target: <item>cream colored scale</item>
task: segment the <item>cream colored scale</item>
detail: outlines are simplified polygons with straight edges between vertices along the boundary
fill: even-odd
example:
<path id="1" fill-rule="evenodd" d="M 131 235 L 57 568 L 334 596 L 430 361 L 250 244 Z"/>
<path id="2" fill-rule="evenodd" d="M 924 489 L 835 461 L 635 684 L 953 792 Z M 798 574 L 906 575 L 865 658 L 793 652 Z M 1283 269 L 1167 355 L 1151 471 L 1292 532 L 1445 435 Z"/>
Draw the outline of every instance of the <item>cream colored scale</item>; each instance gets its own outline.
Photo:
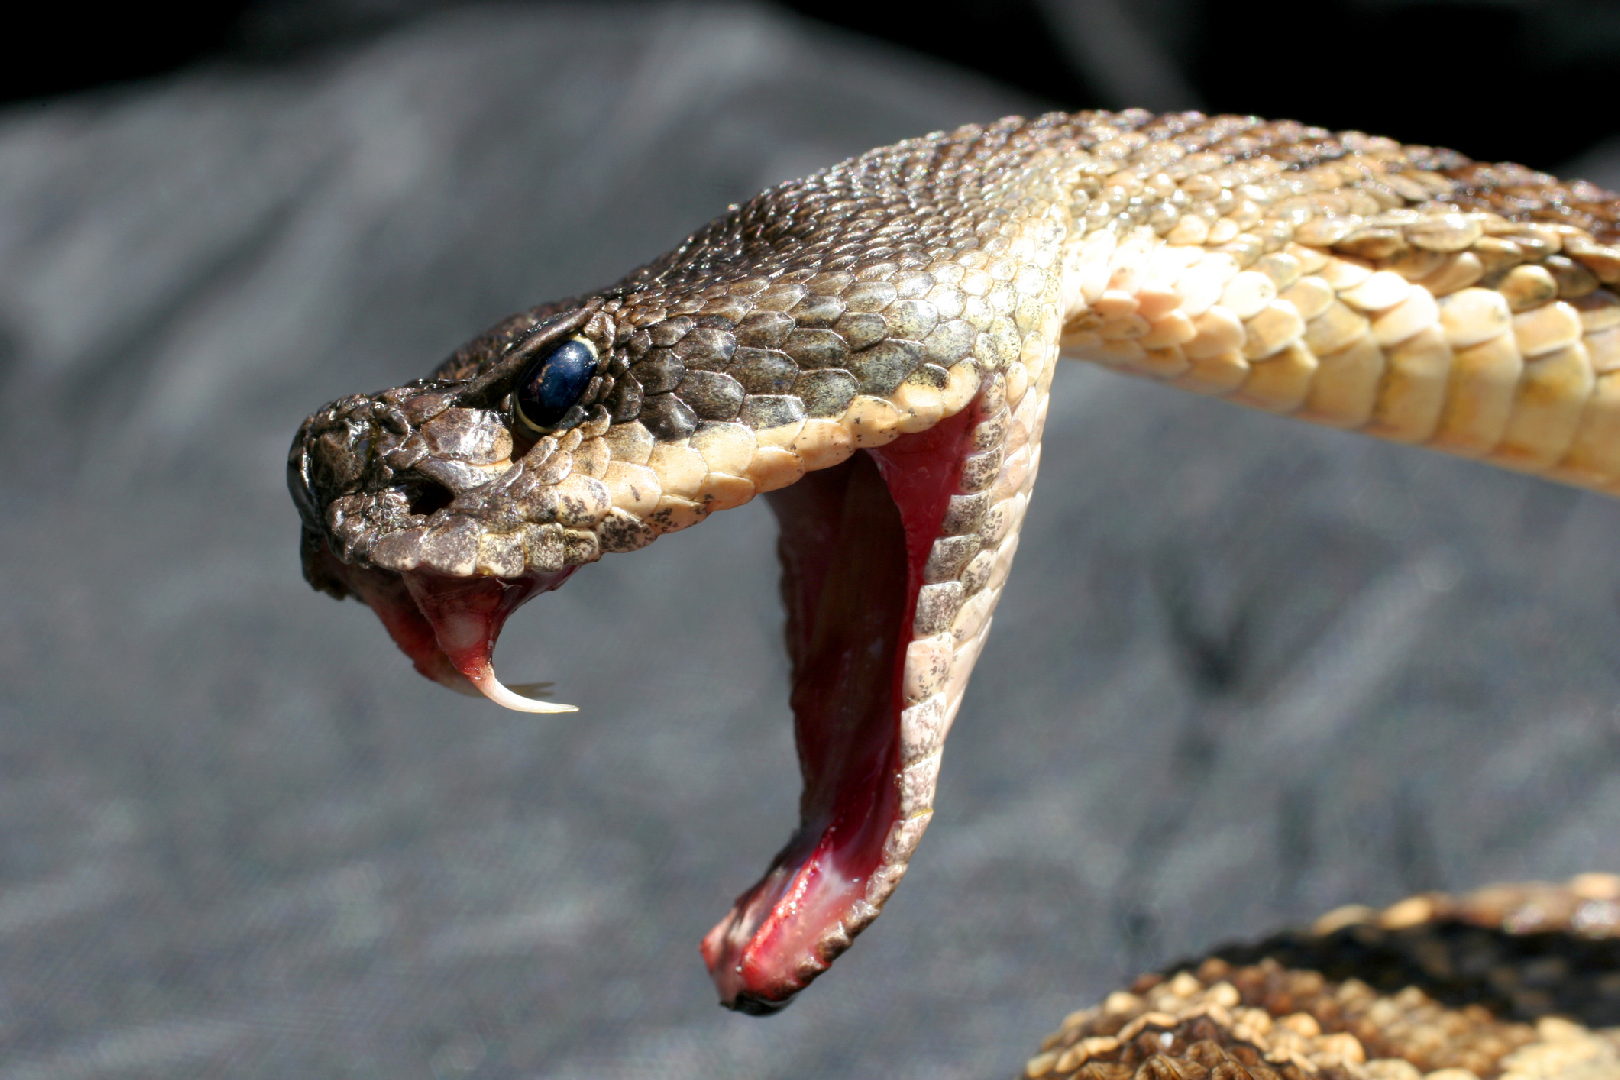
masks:
<path id="1" fill-rule="evenodd" d="M 1146 227 L 1119 240 L 1110 231 L 1093 234 L 1078 244 L 1066 273 L 1067 309 L 1062 344 L 1063 354 L 1281 414 L 1445 451 L 1611 493 L 1620 490 L 1620 300 L 1587 267 L 1559 253 L 1592 241 L 1574 227 L 1514 224 L 1492 214 L 1399 211 L 1372 218 L 1339 245 L 1305 242 L 1331 233 L 1332 220 L 1296 230 L 1294 239 L 1243 268 L 1232 254 L 1155 237 Z"/>

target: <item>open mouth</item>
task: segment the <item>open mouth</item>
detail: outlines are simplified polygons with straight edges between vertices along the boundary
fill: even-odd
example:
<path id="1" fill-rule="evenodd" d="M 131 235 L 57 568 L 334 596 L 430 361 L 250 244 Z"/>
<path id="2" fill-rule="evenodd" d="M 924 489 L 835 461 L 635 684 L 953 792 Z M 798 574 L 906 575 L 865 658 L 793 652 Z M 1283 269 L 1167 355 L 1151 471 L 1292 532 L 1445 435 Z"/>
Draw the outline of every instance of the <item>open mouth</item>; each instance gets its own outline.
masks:
<path id="1" fill-rule="evenodd" d="M 726 1006 L 753 1014 L 776 1012 L 831 963 L 873 919 L 899 880 L 930 817 L 941 746 L 973 656 L 962 656 L 949 627 L 923 596 L 934 549 L 961 483 L 980 409 L 972 406 L 927 430 L 860 453 L 769 495 L 779 523 L 796 741 L 803 780 L 799 826 L 763 876 L 704 939 L 701 949 Z M 327 559 L 327 569 L 377 612 L 393 639 L 427 678 L 530 712 L 572 709 L 535 700 L 497 681 L 490 658 L 505 621 L 523 602 L 561 585 L 575 568 L 521 577 L 464 577 L 358 568 Z"/>

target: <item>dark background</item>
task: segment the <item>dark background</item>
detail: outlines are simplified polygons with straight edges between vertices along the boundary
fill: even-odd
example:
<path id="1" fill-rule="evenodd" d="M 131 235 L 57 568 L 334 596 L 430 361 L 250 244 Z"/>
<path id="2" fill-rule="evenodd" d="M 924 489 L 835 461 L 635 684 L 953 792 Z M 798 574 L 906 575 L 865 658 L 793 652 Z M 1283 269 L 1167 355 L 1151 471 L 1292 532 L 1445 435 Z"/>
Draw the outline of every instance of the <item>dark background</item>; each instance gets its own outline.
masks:
<path id="1" fill-rule="evenodd" d="M 217 6 L 211 16 L 42 10 L 49 32 L 13 37 L 0 118 L 0 1020 L 0 1080 L 121 1077 L 990 1077 L 1011 1075 L 1045 1029 L 1144 968 L 1351 903 L 1620 864 L 1620 510 L 1608 500 L 1437 456 L 1325 432 L 1072 366 L 1060 373 L 1023 549 L 947 754 L 935 824 L 883 920 L 783 1017 L 761 1023 L 715 1009 L 695 942 L 791 831 L 796 796 L 768 512 L 755 504 L 585 572 L 514 619 L 499 660 L 508 679 L 551 678 L 582 713 L 545 719 L 506 713 L 421 683 L 361 606 L 334 604 L 301 584 L 282 456 L 299 419 L 327 399 L 421 374 L 462 339 L 514 309 L 615 278 L 759 188 L 910 134 L 1060 105 L 1248 110 L 1442 143 L 1620 186 L 1612 89 L 1620 30 L 1608 4 L 1536 4 L 933 4 L 926 19 L 891 5 L 448 4 L 315 1 Z"/>
<path id="2" fill-rule="evenodd" d="M 826 26 L 838 27 L 972 70 L 1055 108 L 1197 109 L 1297 118 L 1334 129 L 1370 130 L 1409 142 L 1460 147 L 1479 159 L 1518 161 L 1549 170 L 1593 145 L 1595 125 L 1608 132 L 1620 49 L 1620 7 L 1606 0 L 1266 0 L 1237 4 L 1195 0 L 996 0 L 935 0 L 925 6 L 876 0 L 784 0 L 778 5 Z M 35 11 L 39 39 L 70 43 L 65 55 L 32 56 L 21 38 L 0 75 L 0 101 L 35 100 L 215 62 L 252 67 L 279 67 L 353 45 L 418 18 L 469 4 L 467 0 L 224 0 L 169 14 L 121 4 L 88 14 L 80 5 L 52 5 Z M 595 5 L 633 19 L 639 5 L 605 0 Z"/>

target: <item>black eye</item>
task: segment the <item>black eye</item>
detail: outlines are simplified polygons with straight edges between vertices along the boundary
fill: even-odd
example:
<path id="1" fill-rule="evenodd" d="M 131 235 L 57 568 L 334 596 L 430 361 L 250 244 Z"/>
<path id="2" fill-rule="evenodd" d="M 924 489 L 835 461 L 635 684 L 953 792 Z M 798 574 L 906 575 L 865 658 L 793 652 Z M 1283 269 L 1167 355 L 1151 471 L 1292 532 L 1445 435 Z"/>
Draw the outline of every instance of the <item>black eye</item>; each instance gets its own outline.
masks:
<path id="1" fill-rule="evenodd" d="M 512 397 L 518 420 L 542 433 L 548 433 L 556 428 L 586 390 L 597 368 L 599 359 L 595 346 L 585 338 L 575 336 L 531 362 L 520 378 Z"/>

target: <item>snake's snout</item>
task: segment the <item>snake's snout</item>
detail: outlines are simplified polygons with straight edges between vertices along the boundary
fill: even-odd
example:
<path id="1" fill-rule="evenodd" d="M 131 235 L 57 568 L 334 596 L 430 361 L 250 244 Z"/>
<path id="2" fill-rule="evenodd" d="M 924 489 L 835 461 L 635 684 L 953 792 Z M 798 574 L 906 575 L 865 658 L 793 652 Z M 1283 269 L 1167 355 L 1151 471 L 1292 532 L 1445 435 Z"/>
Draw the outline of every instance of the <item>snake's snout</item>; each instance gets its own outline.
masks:
<path id="1" fill-rule="evenodd" d="M 422 675 L 458 691 L 481 694 L 502 707 L 529 712 L 573 712 L 573 706 L 545 702 L 502 683 L 493 670 L 493 649 L 508 616 L 534 595 L 558 587 L 574 570 L 560 544 L 525 543 L 530 537 L 492 529 L 490 518 L 502 515 L 502 479 L 524 474 L 532 462 L 513 463 L 514 439 L 493 410 L 452 407 L 445 394 L 418 393 L 404 398 L 394 390 L 374 398 L 356 396 L 333 403 L 306 420 L 291 448 L 287 481 L 304 521 L 302 548 L 305 577 L 313 587 L 339 597 L 354 595 L 374 610 L 392 638 Z"/>
<path id="2" fill-rule="evenodd" d="M 354 595 L 370 606 L 421 674 L 455 690 L 480 694 L 503 707 L 526 712 L 572 712 L 574 707 L 538 700 L 550 684 L 505 685 L 495 674 L 491 654 L 506 620 L 524 601 L 561 584 L 578 565 L 598 559 L 603 547 L 597 531 L 611 508 L 605 486 L 591 475 L 590 454 L 579 451 L 584 432 L 515 437 L 512 418 L 495 389 L 466 389 L 473 383 L 418 382 L 372 395 L 355 395 L 329 404 L 307 419 L 293 442 L 288 461 L 288 484 L 303 519 L 303 567 L 309 584 L 338 598 Z"/>

